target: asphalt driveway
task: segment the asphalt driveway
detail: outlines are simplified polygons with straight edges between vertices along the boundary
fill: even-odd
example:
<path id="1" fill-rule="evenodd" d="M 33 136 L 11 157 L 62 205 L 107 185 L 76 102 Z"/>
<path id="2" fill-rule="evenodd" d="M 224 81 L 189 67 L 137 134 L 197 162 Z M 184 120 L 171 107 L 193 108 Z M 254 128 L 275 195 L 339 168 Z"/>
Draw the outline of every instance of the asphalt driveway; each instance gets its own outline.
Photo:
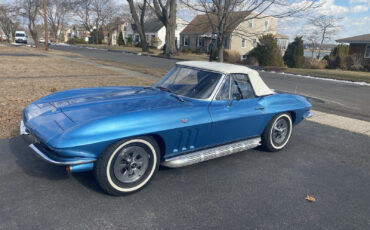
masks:
<path id="1" fill-rule="evenodd" d="M 161 169 L 151 184 L 138 193 L 123 197 L 106 196 L 97 185 L 91 173 L 67 174 L 63 168 L 44 163 L 32 154 L 22 137 L 0 141 L 0 229 L 190 229 L 347 229 L 370 229 L 370 137 L 356 134 L 306 121 L 296 127 L 291 140 L 286 149 L 277 153 L 269 153 L 259 150 L 252 150 L 187 167 L 176 169 Z M 317 201 L 312 204 L 304 199 L 307 194 L 315 197 Z"/>

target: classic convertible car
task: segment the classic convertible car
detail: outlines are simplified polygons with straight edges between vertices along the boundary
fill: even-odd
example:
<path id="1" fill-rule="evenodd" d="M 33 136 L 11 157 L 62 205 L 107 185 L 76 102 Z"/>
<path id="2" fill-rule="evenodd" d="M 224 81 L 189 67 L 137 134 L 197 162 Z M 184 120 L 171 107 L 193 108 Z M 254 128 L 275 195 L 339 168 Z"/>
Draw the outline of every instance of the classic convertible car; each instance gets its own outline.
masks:
<path id="1" fill-rule="evenodd" d="M 29 146 L 38 156 L 50 163 L 65 166 L 69 172 L 75 172 L 93 170 L 99 184 L 108 194 L 121 195 L 136 191 L 144 187 L 152 179 L 160 164 L 173 168 L 185 166 L 242 151 L 261 145 L 268 151 L 277 151 L 283 149 L 289 141 L 293 127 L 305 118 L 312 116 L 311 105 L 305 98 L 297 95 L 276 93 L 265 84 L 257 72 L 243 66 L 219 63 L 192 61 L 178 63 L 166 76 L 152 87 L 107 87 L 76 89 L 58 92 L 44 97 L 27 106 L 24 110 L 20 130 L 22 134 L 31 135 L 33 142 Z"/>

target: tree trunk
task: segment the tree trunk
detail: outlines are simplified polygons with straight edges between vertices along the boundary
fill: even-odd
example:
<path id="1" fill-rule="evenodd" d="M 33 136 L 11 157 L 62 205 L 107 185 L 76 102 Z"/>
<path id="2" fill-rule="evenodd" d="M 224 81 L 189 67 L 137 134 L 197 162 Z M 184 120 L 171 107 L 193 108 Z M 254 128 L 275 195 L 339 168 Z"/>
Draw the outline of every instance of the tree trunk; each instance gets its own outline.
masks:
<path id="1" fill-rule="evenodd" d="M 143 53 L 144 52 L 149 52 L 149 50 L 145 35 L 144 26 L 143 28 L 144 20 L 140 20 L 136 12 L 135 6 L 134 5 L 133 0 L 127 0 L 127 1 L 129 4 L 132 17 L 133 18 L 136 25 L 136 28 L 141 40 L 141 45 Z M 143 19 L 145 12 L 145 6 L 147 3 L 148 2 L 144 1 L 144 5 L 142 11 L 143 11 L 141 17 Z"/>
<path id="2" fill-rule="evenodd" d="M 224 50 L 224 45 L 222 41 L 221 42 L 217 42 L 218 44 L 217 43 L 218 53 L 218 61 L 220 62 L 224 62 L 224 56 L 223 58 Z"/>
<path id="3" fill-rule="evenodd" d="M 166 45 L 165 54 L 168 58 L 177 53 L 176 38 L 176 33 L 175 35 L 176 29 L 176 9 L 177 5 L 176 0 L 171 0 L 170 5 L 170 12 L 168 18 L 167 16 L 166 31 L 166 39 L 165 43 Z"/>
<path id="4" fill-rule="evenodd" d="M 324 40 L 325 40 L 326 28 L 324 28 L 322 36 L 322 38 L 318 51 L 317 59 L 320 59 L 320 54 Z"/>

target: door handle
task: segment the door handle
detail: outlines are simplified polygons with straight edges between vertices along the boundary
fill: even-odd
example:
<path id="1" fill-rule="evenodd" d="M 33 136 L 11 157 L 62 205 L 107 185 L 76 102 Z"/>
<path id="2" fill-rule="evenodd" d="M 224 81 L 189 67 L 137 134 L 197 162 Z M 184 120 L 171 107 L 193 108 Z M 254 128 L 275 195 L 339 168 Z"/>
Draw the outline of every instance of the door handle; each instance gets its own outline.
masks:
<path id="1" fill-rule="evenodd" d="M 256 107 L 255 110 L 264 110 L 264 107 Z"/>

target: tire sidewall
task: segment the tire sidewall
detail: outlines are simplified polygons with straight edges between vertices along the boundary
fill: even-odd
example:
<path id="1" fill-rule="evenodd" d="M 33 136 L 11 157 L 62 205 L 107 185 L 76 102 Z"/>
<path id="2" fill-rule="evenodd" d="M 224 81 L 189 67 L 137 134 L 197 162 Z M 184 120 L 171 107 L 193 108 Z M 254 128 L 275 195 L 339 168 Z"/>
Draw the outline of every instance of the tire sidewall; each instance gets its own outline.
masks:
<path id="1" fill-rule="evenodd" d="M 268 139 L 269 143 L 273 149 L 278 150 L 283 149 L 287 144 L 288 143 L 291 136 L 292 130 L 292 120 L 290 115 L 286 113 L 281 113 L 283 114 L 278 114 L 273 120 L 270 127 L 269 128 L 269 134 L 268 132 L 269 137 Z M 282 118 L 286 118 L 286 119 L 288 122 L 288 128 L 289 130 L 286 138 L 283 144 L 278 146 L 274 144 L 274 142 L 272 136 L 273 128 L 276 122 Z"/>
<path id="2" fill-rule="evenodd" d="M 160 156 L 159 152 L 159 148 L 157 144 L 153 138 L 149 137 L 138 137 L 134 138 L 128 139 L 117 142 L 111 146 L 102 154 L 102 158 L 98 160 L 96 170 L 96 176 L 101 187 L 107 192 L 113 195 L 121 195 L 131 193 L 139 190 L 146 186 L 150 182 L 159 166 Z M 112 169 L 116 159 L 123 148 L 134 145 L 136 144 L 141 146 L 145 145 L 147 150 L 151 150 L 147 152 L 150 156 L 148 168 L 142 177 L 136 181 L 131 183 L 124 183 L 118 180 L 115 176 Z"/>

